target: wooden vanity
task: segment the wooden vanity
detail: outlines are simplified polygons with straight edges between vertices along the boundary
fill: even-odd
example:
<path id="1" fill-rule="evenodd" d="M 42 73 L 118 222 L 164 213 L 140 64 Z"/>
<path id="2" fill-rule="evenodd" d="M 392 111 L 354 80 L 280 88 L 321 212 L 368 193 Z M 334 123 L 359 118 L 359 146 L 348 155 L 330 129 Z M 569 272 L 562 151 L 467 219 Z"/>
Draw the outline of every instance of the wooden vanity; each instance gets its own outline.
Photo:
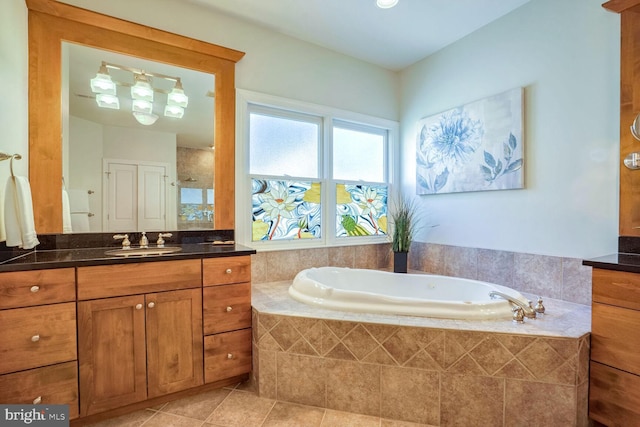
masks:
<path id="1" fill-rule="evenodd" d="M 640 417 L 640 341 L 640 275 L 635 273 L 594 268 L 592 276 L 593 295 L 590 376 L 589 414 L 592 419 L 606 425 L 616 425 L 627 426 L 636 425 Z"/>
<path id="2" fill-rule="evenodd" d="M 22 271 L 0 272 L 0 402 L 20 404 L 68 404 L 74 425 L 153 405 L 189 394 L 238 382 L 247 378 L 251 370 L 251 257 L 245 253 L 234 256 L 120 263 Z"/>

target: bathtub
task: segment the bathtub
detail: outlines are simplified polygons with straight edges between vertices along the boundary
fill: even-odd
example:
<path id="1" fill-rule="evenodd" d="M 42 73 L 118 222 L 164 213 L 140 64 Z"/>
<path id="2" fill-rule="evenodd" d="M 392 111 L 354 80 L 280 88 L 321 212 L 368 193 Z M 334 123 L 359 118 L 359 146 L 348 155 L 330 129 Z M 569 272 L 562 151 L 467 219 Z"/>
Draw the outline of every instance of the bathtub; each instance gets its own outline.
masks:
<path id="1" fill-rule="evenodd" d="M 528 305 L 528 300 L 518 292 L 508 287 L 482 281 L 428 274 L 399 274 L 384 271 L 333 267 L 321 267 L 303 270 L 297 274 L 288 290 L 289 295 L 294 299 L 303 303 L 334 310 L 429 317 L 436 318 L 474 320 L 507 319 L 512 318 L 512 304 L 501 298 L 493 299 L 488 295 L 492 290 L 500 291 Z"/>

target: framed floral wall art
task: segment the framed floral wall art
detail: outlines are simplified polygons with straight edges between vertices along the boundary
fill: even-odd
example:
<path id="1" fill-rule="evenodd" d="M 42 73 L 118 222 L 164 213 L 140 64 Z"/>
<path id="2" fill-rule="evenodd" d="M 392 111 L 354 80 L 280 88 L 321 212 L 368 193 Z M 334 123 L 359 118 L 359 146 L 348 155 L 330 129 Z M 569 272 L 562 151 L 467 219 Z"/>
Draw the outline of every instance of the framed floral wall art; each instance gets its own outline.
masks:
<path id="1" fill-rule="evenodd" d="M 476 191 L 513 189 L 524 188 L 523 157 L 523 88 L 517 88 L 512 90 L 466 104 L 420 120 L 418 126 L 416 161 L 417 186 L 416 191 L 418 195 Z"/>

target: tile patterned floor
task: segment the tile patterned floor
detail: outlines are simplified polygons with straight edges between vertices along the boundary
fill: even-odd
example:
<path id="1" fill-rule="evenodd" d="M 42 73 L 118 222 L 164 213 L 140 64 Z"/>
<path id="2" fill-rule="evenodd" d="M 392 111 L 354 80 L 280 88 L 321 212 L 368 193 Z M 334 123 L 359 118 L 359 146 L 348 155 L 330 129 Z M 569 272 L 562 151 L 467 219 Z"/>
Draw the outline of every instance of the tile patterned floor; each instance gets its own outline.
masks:
<path id="1" fill-rule="evenodd" d="M 255 393 L 242 384 L 232 388 L 224 388 L 200 394 L 97 423 L 90 427 L 259 427 L 417 427 L 426 425 L 383 419 L 375 417 L 283 402 L 258 397 Z"/>

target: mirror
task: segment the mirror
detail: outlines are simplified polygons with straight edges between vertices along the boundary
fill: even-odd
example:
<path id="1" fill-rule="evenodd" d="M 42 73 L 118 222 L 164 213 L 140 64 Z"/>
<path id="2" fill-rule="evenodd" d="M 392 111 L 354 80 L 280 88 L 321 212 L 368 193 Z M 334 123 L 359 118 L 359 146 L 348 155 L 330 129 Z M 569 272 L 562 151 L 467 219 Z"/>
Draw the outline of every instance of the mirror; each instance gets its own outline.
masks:
<path id="1" fill-rule="evenodd" d="M 215 76 L 213 127 L 215 145 L 214 168 L 215 190 L 213 194 L 215 209 L 213 213 L 215 228 L 221 230 L 234 228 L 235 200 L 234 182 L 235 104 L 234 72 L 236 63 L 245 53 L 100 14 L 51 0 L 26 0 L 29 11 L 29 174 L 32 192 L 37 233 L 61 233 L 63 229 L 61 192 L 63 173 L 63 113 L 62 108 L 63 42 L 80 46 L 84 46 L 182 68 Z"/>
<path id="2" fill-rule="evenodd" d="M 214 229 L 214 130 L 213 125 L 215 76 L 209 74 L 67 42 L 62 43 L 63 174 L 69 209 L 65 213 L 68 222 L 63 221 L 63 232 L 112 232 Z M 153 90 L 153 101 L 149 104 L 143 101 L 138 103 L 152 108 L 152 115 L 143 117 L 155 117 L 155 122 L 149 124 L 134 117 L 131 88 L 143 72 Z M 102 108 L 95 100 L 100 94 L 92 89 L 91 82 L 101 68 L 104 64 L 108 81 L 114 82 L 117 104 L 104 103 Z M 178 82 L 188 99 L 180 117 L 166 116 L 168 97 Z M 136 103 L 136 113 L 143 109 Z"/>

